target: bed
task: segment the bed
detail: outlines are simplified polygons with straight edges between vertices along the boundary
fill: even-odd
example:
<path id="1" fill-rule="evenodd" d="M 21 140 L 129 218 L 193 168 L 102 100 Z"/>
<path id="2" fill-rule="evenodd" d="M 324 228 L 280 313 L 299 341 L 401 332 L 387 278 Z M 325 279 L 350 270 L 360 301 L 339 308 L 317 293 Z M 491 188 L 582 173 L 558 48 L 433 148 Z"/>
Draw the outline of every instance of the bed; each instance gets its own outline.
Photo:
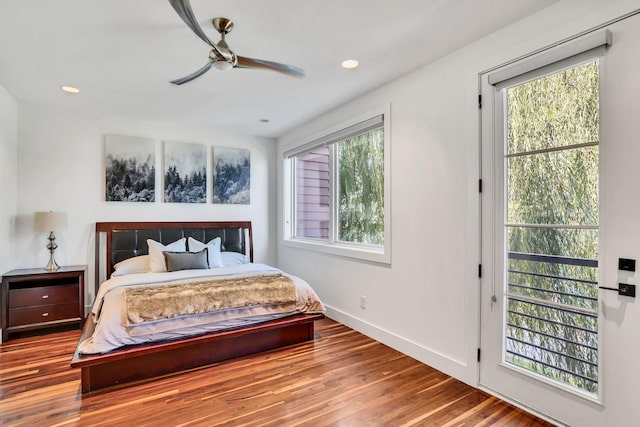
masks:
<path id="1" fill-rule="evenodd" d="M 163 376 L 208 365 L 222 361 L 312 340 L 314 336 L 314 322 L 323 318 L 324 307 L 304 280 L 265 265 L 253 263 L 252 223 L 245 221 L 233 222 L 96 222 L 95 303 L 85 321 L 70 367 L 81 369 L 81 391 L 85 393 Z M 222 284 L 229 283 L 238 287 L 235 294 L 219 295 Z M 254 286 L 268 290 L 268 298 L 261 294 L 244 300 Z M 207 294 L 193 303 L 194 286 Z M 136 270 L 138 265 L 151 266 L 153 271 Z M 158 250 L 162 250 L 162 266 L 158 268 Z M 212 312 L 211 300 L 222 310 Z M 205 260 L 214 269 L 199 266 Z M 178 310 L 176 301 L 187 301 Z M 174 304 L 169 308 L 160 304 Z M 184 242 L 185 246 L 173 251 Z"/>

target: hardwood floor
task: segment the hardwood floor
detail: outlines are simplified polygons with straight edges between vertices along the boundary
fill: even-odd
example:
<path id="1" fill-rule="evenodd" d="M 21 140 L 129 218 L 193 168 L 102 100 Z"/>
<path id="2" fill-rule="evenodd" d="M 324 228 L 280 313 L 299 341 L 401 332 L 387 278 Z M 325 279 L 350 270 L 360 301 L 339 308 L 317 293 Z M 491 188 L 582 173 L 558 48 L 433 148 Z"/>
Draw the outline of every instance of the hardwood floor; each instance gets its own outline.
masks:
<path id="1" fill-rule="evenodd" d="M 205 368 L 119 389 L 81 396 L 79 371 L 70 369 L 69 365 L 80 331 L 70 331 L 12 340 L 0 346 L 0 425 L 59 426 L 67 425 L 188 426 L 455 426 L 545 426 L 549 424 L 480 391 L 466 385 L 340 324 L 328 319 L 316 322 L 316 341 L 230 361 Z"/>

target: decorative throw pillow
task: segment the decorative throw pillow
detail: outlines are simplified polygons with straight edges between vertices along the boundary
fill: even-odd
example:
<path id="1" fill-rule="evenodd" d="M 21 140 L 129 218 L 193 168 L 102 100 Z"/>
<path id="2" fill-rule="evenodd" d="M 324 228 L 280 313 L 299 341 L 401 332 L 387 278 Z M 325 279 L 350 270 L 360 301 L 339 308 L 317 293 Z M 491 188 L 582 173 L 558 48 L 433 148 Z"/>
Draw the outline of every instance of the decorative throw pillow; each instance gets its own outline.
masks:
<path id="1" fill-rule="evenodd" d="M 205 244 L 189 236 L 188 241 L 188 247 L 190 252 L 198 252 L 204 249 L 208 249 L 208 258 L 209 268 L 218 268 L 224 265 L 221 258 L 221 254 L 220 250 L 221 246 L 221 241 L 220 237 L 217 237 Z"/>
<path id="2" fill-rule="evenodd" d="M 207 250 L 206 248 L 199 252 L 175 252 L 163 251 L 166 264 L 166 268 L 168 272 L 181 270 L 200 269 L 209 269 L 207 252 Z"/>
<path id="3" fill-rule="evenodd" d="M 241 253 L 235 252 L 225 252 L 220 252 L 221 259 L 224 266 L 228 266 L 239 265 L 250 263 L 249 258 L 245 255 Z"/>
<path id="4" fill-rule="evenodd" d="M 147 255 L 141 255 L 124 260 L 118 263 L 114 267 L 114 271 L 111 276 L 120 276 L 130 274 L 144 273 L 149 272 L 149 261 L 150 257 Z"/>
<path id="5" fill-rule="evenodd" d="M 151 272 L 162 272 L 167 271 L 164 257 L 162 251 L 177 252 L 186 252 L 186 238 L 182 238 L 167 245 L 163 245 L 160 243 L 151 239 L 147 239 L 149 258 L 149 267 Z"/>

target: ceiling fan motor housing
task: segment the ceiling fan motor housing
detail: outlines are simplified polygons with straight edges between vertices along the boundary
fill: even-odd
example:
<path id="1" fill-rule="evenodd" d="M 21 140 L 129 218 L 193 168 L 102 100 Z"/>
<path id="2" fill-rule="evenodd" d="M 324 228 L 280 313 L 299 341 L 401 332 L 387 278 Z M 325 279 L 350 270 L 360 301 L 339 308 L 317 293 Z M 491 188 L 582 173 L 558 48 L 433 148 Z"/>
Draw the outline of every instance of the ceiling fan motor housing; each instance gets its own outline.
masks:
<path id="1" fill-rule="evenodd" d="M 219 54 L 214 50 L 212 49 L 209 54 L 209 58 L 215 67 L 221 69 L 229 69 L 222 65 L 216 65 L 220 63 L 229 64 L 231 69 L 233 67 L 237 64 L 237 58 L 235 54 L 229 50 L 224 48 L 219 48 L 220 54 L 221 52 L 224 57 L 221 58 Z"/>

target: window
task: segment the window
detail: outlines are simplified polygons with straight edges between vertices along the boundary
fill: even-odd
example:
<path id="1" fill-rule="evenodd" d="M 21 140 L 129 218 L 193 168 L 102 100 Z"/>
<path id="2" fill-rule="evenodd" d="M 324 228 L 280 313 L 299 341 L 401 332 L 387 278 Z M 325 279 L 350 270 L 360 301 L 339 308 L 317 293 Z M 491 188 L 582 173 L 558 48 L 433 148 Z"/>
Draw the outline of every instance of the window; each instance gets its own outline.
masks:
<path id="1" fill-rule="evenodd" d="M 504 361 L 584 392 L 598 394 L 598 308 L 597 295 L 599 196 L 598 192 L 599 162 L 599 61 L 595 60 L 503 89 L 502 93 L 506 117 L 504 166 L 505 174 L 505 304 Z"/>
<path id="2" fill-rule="evenodd" d="M 286 169 L 288 175 L 285 202 L 285 244 L 386 263 L 390 263 L 389 244 L 389 165 L 387 113 L 355 119 L 337 129 L 284 153 Z"/>

